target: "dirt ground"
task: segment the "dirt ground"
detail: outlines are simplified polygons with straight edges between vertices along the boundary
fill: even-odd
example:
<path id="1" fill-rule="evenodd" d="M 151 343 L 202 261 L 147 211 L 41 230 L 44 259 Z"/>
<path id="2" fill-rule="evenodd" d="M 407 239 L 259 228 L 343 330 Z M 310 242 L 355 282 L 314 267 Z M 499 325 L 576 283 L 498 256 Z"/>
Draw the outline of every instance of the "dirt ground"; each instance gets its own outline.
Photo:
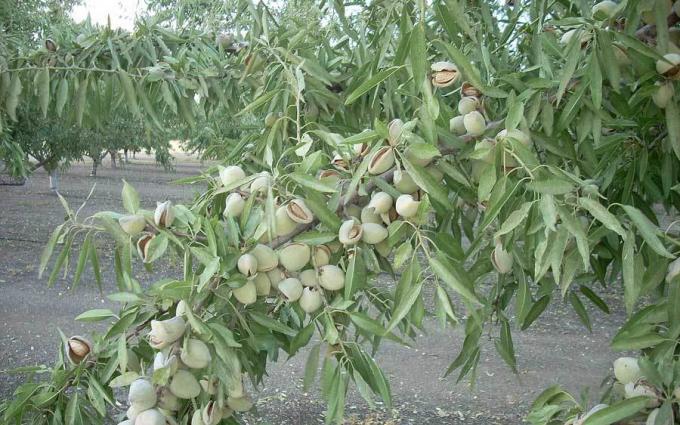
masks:
<path id="1" fill-rule="evenodd" d="M 475 387 L 471 388 L 467 382 L 455 384 L 455 376 L 442 379 L 442 375 L 462 345 L 462 329 L 440 329 L 433 320 L 428 320 L 427 333 L 420 336 L 414 349 L 386 343 L 376 358 L 390 378 L 394 399 L 394 408 L 370 410 L 362 399 L 354 394 L 349 397 L 346 411 L 349 424 L 520 424 L 533 398 L 547 386 L 558 383 L 573 391 L 588 387 L 596 393 L 602 379 L 610 370 L 611 361 L 618 356 L 609 349 L 608 342 L 624 318 L 619 287 L 604 290 L 602 296 L 614 306 L 609 316 L 589 307 L 593 324 L 593 334 L 587 334 L 568 304 L 555 302 L 539 321 L 526 331 L 513 333 L 518 360 L 519 376 L 514 376 L 495 352 L 492 341 L 486 341 Z M 71 291 L 68 279 L 60 279 L 51 289 L 36 275 L 39 255 L 53 228 L 63 221 L 63 211 L 56 196 L 49 191 L 47 175 L 40 170 L 23 186 L 0 186 L 0 344 L 0 371 L 27 365 L 51 363 L 58 348 L 58 327 L 66 334 L 89 334 L 92 325 L 75 322 L 73 317 L 90 308 L 117 308 L 96 289 L 91 275 L 86 275 L 77 291 Z M 204 167 L 197 161 L 184 159 L 176 164 L 174 172 L 167 172 L 149 162 L 138 159 L 122 168 L 112 169 L 106 164 L 100 168 L 96 178 L 88 177 L 89 164 L 77 164 L 61 176 L 61 194 L 74 206 L 80 205 L 96 182 L 94 195 L 81 214 L 86 215 L 103 210 L 122 210 L 120 194 L 123 177 L 137 188 L 146 207 L 151 208 L 157 199 L 188 203 L 198 187 L 169 185 L 172 180 L 197 174 Z M 252 424 L 323 424 L 323 402 L 316 394 L 303 392 L 302 380 L 307 352 L 303 352 L 289 361 L 271 365 L 265 387 L 258 395 L 257 413 L 247 415 L 244 422 Z M 0 373 L 0 399 L 8 398 L 20 380 L 20 376 Z M 102 257 L 102 267 L 107 268 L 104 293 L 115 291 L 111 257 Z M 143 272 L 137 276 L 147 282 L 162 275 Z"/>

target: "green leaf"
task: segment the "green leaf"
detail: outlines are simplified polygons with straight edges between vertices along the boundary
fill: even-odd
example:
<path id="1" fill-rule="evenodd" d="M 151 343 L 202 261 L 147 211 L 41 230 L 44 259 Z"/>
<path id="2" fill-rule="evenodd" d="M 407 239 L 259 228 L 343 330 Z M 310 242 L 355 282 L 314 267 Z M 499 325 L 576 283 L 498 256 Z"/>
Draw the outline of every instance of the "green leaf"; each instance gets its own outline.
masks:
<path id="1" fill-rule="evenodd" d="M 95 322 L 105 320 L 112 317 L 115 317 L 115 314 L 109 309 L 92 309 L 78 315 L 74 320 L 78 321 L 87 322 Z"/>
<path id="2" fill-rule="evenodd" d="M 592 327 L 590 319 L 586 309 L 580 299 L 576 293 L 572 291 L 569 295 L 569 300 L 574 310 L 577 314 L 579 318 L 591 333 L 592 331 Z"/>
<path id="3" fill-rule="evenodd" d="M 441 307 L 446 315 L 455 323 L 459 323 L 459 320 L 455 313 L 453 306 L 447 292 L 441 285 L 437 285 L 436 294 L 438 303 Z"/>
<path id="4" fill-rule="evenodd" d="M 594 413 L 584 421 L 583 425 L 610 425 L 629 417 L 643 410 L 649 401 L 649 397 L 640 396 L 623 400 Z"/>
<path id="5" fill-rule="evenodd" d="M 289 336 L 294 337 L 297 333 L 296 331 L 282 323 L 267 316 L 258 312 L 252 311 L 248 314 L 255 322 L 271 330 L 272 331 L 282 333 Z"/>
<path id="6" fill-rule="evenodd" d="M 414 81 L 416 87 L 420 87 L 425 78 L 427 70 L 426 53 L 427 41 L 426 43 L 424 28 L 424 23 L 422 20 L 413 28 L 410 39 L 410 53 L 409 57 L 413 74 Z"/>
<path id="7" fill-rule="evenodd" d="M 546 178 L 548 179 L 534 180 L 530 182 L 526 185 L 528 189 L 538 193 L 552 195 L 560 195 L 564 194 L 569 193 L 573 190 L 573 186 L 570 182 L 563 179 L 551 178 Z"/>
<path id="8" fill-rule="evenodd" d="M 629 334 L 625 333 L 617 336 L 612 340 L 611 347 L 613 351 L 628 351 L 639 350 L 650 347 L 653 347 L 667 340 L 667 339 L 651 331 L 640 334 Z"/>
<path id="9" fill-rule="evenodd" d="M 671 146 L 677 158 L 680 159 L 680 112 L 673 98 L 671 99 L 665 109 L 666 122 L 668 133 L 668 138 Z"/>
<path id="10" fill-rule="evenodd" d="M 382 324 L 363 313 L 357 312 L 350 312 L 349 314 L 352 321 L 357 327 L 373 335 L 378 336 L 383 336 L 389 339 L 401 344 L 405 344 L 402 340 L 395 335 L 386 331 Z"/>
<path id="11" fill-rule="evenodd" d="M 599 221 L 607 228 L 619 234 L 622 238 L 626 238 L 626 233 L 616 217 L 611 213 L 602 205 L 598 202 L 589 198 L 579 198 L 579 204 L 589 212 L 593 217 Z"/>
<path id="12" fill-rule="evenodd" d="M 107 295 L 107 298 L 114 302 L 127 303 L 140 303 L 144 300 L 138 295 L 134 293 L 128 292 L 118 292 Z"/>
<path id="13" fill-rule="evenodd" d="M 313 382 L 315 378 L 318 368 L 319 364 L 319 360 L 320 344 L 315 344 L 312 348 L 309 353 L 305 367 L 303 383 L 303 389 L 306 390 L 310 389 Z"/>
<path id="14" fill-rule="evenodd" d="M 302 186 L 308 189 L 320 192 L 327 193 L 333 193 L 337 192 L 337 189 L 328 185 L 309 175 L 297 172 L 293 172 L 293 173 L 286 175 Z"/>
<path id="15" fill-rule="evenodd" d="M 82 422 L 80 411 L 79 402 L 79 394 L 75 393 L 69 400 L 66 406 L 64 414 L 65 425 L 75 425 Z"/>
<path id="16" fill-rule="evenodd" d="M 507 99 L 508 108 L 508 112 L 505 121 L 505 128 L 509 130 L 512 129 L 516 129 L 519 124 L 524 116 L 524 101 L 521 100 L 516 96 L 514 91 L 511 92 Z"/>
<path id="17" fill-rule="evenodd" d="M 305 243 L 309 245 L 318 245 L 328 243 L 333 241 L 338 238 L 338 233 L 334 232 L 307 231 L 298 235 L 294 238 L 294 242 L 301 242 Z"/>
<path id="18" fill-rule="evenodd" d="M 123 373 L 127 370 L 128 358 L 127 352 L 126 335 L 124 332 L 118 339 L 117 352 L 117 357 L 121 372 Z"/>
<path id="19" fill-rule="evenodd" d="M 577 33 L 570 41 L 567 47 L 567 55 L 566 62 L 564 66 L 558 89 L 556 96 L 556 103 L 558 106 L 573 76 L 580 59 L 581 53 L 581 42 L 580 37 L 581 33 Z M 585 31 L 584 29 L 579 31 Z"/>
<path id="20" fill-rule="evenodd" d="M 36 78 L 36 88 L 38 95 L 39 104 L 45 118 L 47 117 L 48 110 L 49 106 L 50 96 L 50 76 L 48 68 L 43 68 L 38 71 Z"/>
<path id="21" fill-rule="evenodd" d="M 501 98 L 507 97 L 509 95 L 504 91 L 494 87 L 483 84 L 478 70 L 475 68 L 466 55 L 451 43 L 447 43 L 441 40 L 434 40 L 433 43 L 436 47 L 447 54 L 457 66 L 462 73 L 465 79 L 469 81 L 472 85 L 480 90 L 484 94 L 490 97 Z"/>
<path id="22" fill-rule="evenodd" d="M 338 231 L 341 225 L 340 219 L 337 214 L 336 214 L 328 208 L 325 198 L 323 195 L 313 190 L 306 190 L 305 204 L 307 205 L 314 215 L 322 223 L 335 233 Z"/>
<path id="23" fill-rule="evenodd" d="M 148 242 L 146 263 L 150 263 L 156 260 L 162 256 L 165 252 L 168 246 L 168 237 L 166 233 L 159 233 Z"/>
<path id="24" fill-rule="evenodd" d="M 394 268 L 400 268 L 408 259 L 412 258 L 413 252 L 413 247 L 410 241 L 404 241 L 395 251 L 393 264 Z"/>
<path id="25" fill-rule="evenodd" d="M 218 272 L 220 267 L 220 263 L 219 258 L 213 258 L 206 264 L 204 269 L 199 276 L 199 283 L 197 287 L 197 292 L 201 292 L 205 287 L 214 275 Z"/>
<path id="26" fill-rule="evenodd" d="M 113 388 L 117 388 L 121 387 L 128 386 L 137 379 L 139 378 L 139 374 L 133 371 L 129 371 L 120 375 L 115 378 L 109 383 L 109 387 Z"/>
<path id="27" fill-rule="evenodd" d="M 295 355 L 298 351 L 301 348 L 308 345 L 316 329 L 313 321 L 310 321 L 310 323 L 297 333 L 297 334 L 292 340 L 290 346 L 289 354 L 289 358 Z"/>
<path id="28" fill-rule="evenodd" d="M 238 112 L 235 116 L 238 117 L 246 114 L 249 112 L 253 111 L 266 104 L 271 100 L 278 94 L 282 91 L 279 88 L 278 90 L 274 90 L 263 94 L 256 99 Z"/>
<path id="29" fill-rule="evenodd" d="M 508 216 L 494 236 L 496 238 L 509 233 L 526 220 L 528 216 L 529 210 L 533 204 L 533 202 L 524 202 L 520 208 L 514 211 Z"/>
<path id="30" fill-rule="evenodd" d="M 629 205 L 622 205 L 622 207 L 631 219 L 637 228 L 643 238 L 652 249 L 659 255 L 669 258 L 674 259 L 674 256 L 666 249 L 657 236 L 659 232 L 658 227 L 651 222 L 639 209 Z"/>
<path id="31" fill-rule="evenodd" d="M 481 305 L 481 304 L 474 291 L 473 285 L 468 279 L 468 275 L 465 270 L 461 270 L 457 264 L 444 256 L 441 252 L 435 257 L 431 257 L 429 260 L 430 265 L 437 276 L 443 280 L 450 288 L 467 300 L 474 304 Z"/>
<path id="32" fill-rule="evenodd" d="M 164 101 L 173 112 L 175 114 L 177 114 L 177 103 L 170 89 L 169 85 L 167 81 L 163 81 L 161 85 L 161 94 Z"/>
<path id="33" fill-rule="evenodd" d="M 118 73 L 119 79 L 126 99 L 127 105 L 129 110 L 132 115 L 137 116 L 139 112 L 139 109 L 137 101 L 137 94 L 132 80 L 126 71 L 120 70 Z"/>
<path id="34" fill-rule="evenodd" d="M 58 117 L 62 116 L 63 109 L 68 99 L 69 87 L 68 79 L 64 78 L 60 81 L 57 93 L 56 106 L 56 112 Z"/>
<path id="35" fill-rule="evenodd" d="M 91 244 L 92 244 L 92 233 L 88 232 L 82 244 L 77 262 L 76 269 L 73 279 L 72 284 L 72 288 L 75 289 L 78 285 L 80 281 L 88 259 L 90 255 L 90 250 L 94 249 Z"/>
<path id="36" fill-rule="evenodd" d="M 592 101 L 594 106 L 595 110 L 599 110 L 601 108 L 602 100 L 602 74 L 599 62 L 597 55 L 593 54 L 590 57 L 590 70 L 589 74 L 590 80 L 590 89 Z"/>
<path id="37" fill-rule="evenodd" d="M 139 210 L 140 206 L 140 202 L 139 195 L 135 188 L 128 183 L 124 179 L 123 181 L 122 198 L 124 207 L 129 213 L 134 214 Z"/>
<path id="38" fill-rule="evenodd" d="M 528 284 L 524 276 L 518 280 L 518 288 L 516 296 L 515 310 L 517 315 L 517 322 L 521 324 L 524 320 L 529 311 L 530 307 L 532 303 L 531 294 L 529 290 Z"/>
<path id="39" fill-rule="evenodd" d="M 609 307 L 607 305 L 594 291 L 586 286 L 581 285 L 580 288 L 581 292 L 597 307 L 606 314 L 610 313 Z"/>
<path id="40" fill-rule="evenodd" d="M 227 347 L 239 348 L 243 345 L 236 341 L 235 337 L 231 330 L 219 323 L 215 322 L 210 322 L 212 323 L 208 323 L 208 327 L 212 330 L 213 334 L 216 338 L 220 338 L 221 340 Z"/>
<path id="41" fill-rule="evenodd" d="M 559 215 L 563 223 L 575 238 L 577 243 L 577 247 L 583 262 L 584 269 L 588 271 L 589 265 L 590 250 L 586 233 L 579 220 L 575 217 L 571 211 L 560 205 L 558 208 Z"/>
<path id="42" fill-rule="evenodd" d="M 439 182 L 422 167 L 412 163 L 407 158 L 402 158 L 403 164 L 415 183 L 433 199 L 440 204 L 444 206 L 449 205 L 448 194 L 440 182 Z"/>
<path id="43" fill-rule="evenodd" d="M 63 224 L 56 227 L 52 233 L 49 239 L 47 244 L 43 250 L 40 259 L 39 268 L 39 272 L 38 277 L 41 278 L 45 270 L 60 236 L 63 228 Z"/>
<path id="44" fill-rule="evenodd" d="M 527 313 L 522 323 L 521 329 L 524 330 L 528 328 L 543 312 L 547 307 L 550 301 L 550 295 L 545 295 L 533 304 Z"/>
<path id="45" fill-rule="evenodd" d="M 404 66 L 394 66 L 382 70 L 365 81 L 350 94 L 345 101 L 345 105 L 350 105 L 366 93 L 391 76 L 396 72 Z"/>
<path id="46" fill-rule="evenodd" d="M 365 266 L 362 253 L 356 250 L 349 263 L 345 277 L 345 285 L 344 289 L 345 299 L 352 300 L 356 291 L 366 286 L 367 276 L 366 266 Z"/>
<path id="47" fill-rule="evenodd" d="M 629 315 L 632 313 L 634 305 L 639 295 L 640 288 L 635 279 L 635 237 L 631 232 L 625 240 L 623 246 L 621 257 L 624 288 L 624 297 L 626 309 Z"/>
<path id="48" fill-rule="evenodd" d="M 48 278 L 48 287 L 52 286 L 56 280 L 63 265 L 70 253 L 73 240 L 73 237 L 70 233 L 66 238 L 66 240 L 62 249 L 53 266 L 53 269 Z"/>
<path id="49" fill-rule="evenodd" d="M 13 121 L 17 121 L 16 112 L 17 107 L 19 103 L 19 97 L 23 88 L 18 72 L 14 72 L 12 76 L 9 89 L 5 103 L 6 110 L 8 115 Z"/>
<path id="50" fill-rule="evenodd" d="M 384 333 L 389 333 L 405 318 L 420 295 L 423 281 L 419 279 L 415 279 L 400 298 L 398 303 L 392 312 L 392 317 Z"/>
<path id="51" fill-rule="evenodd" d="M 76 102 L 75 109 L 76 121 L 78 125 L 82 125 L 82 121 L 84 113 L 86 108 L 87 100 L 87 92 L 89 80 L 89 76 L 87 74 L 86 77 L 79 81 L 78 88 L 76 94 Z"/>
<path id="52" fill-rule="evenodd" d="M 509 322 L 506 320 L 502 320 L 501 327 L 500 338 L 494 341 L 496 349 L 508 366 L 512 369 L 514 373 L 517 373 L 516 360 L 514 349 Z"/>

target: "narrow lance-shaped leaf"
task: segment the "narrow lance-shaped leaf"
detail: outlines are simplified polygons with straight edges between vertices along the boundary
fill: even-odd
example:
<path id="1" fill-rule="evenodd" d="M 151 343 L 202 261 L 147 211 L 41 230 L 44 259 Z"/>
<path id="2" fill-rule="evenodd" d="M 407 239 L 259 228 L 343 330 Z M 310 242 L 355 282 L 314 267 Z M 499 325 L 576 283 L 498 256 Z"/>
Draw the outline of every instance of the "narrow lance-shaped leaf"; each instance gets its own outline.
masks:
<path id="1" fill-rule="evenodd" d="M 401 66 L 395 66 L 383 70 L 379 72 L 367 80 L 354 90 L 347 98 L 344 105 L 349 105 L 355 102 L 359 98 L 366 93 L 391 76 L 400 69 L 403 67 Z"/>
<path id="2" fill-rule="evenodd" d="M 13 121 L 17 121 L 16 112 L 17 107 L 19 103 L 19 97 L 22 91 L 23 86 L 21 82 L 19 73 L 15 72 L 12 76 L 9 90 L 5 104 L 6 109 L 7 113 Z"/>
<path id="3" fill-rule="evenodd" d="M 122 87 L 130 113 L 134 115 L 138 115 L 139 111 L 137 100 L 137 96 L 133 81 L 130 76 L 126 71 L 120 70 L 118 73 L 119 79 Z"/>
<path id="4" fill-rule="evenodd" d="M 424 32 L 424 22 L 421 21 L 413 28 L 410 39 L 410 53 L 409 57 L 411 64 L 415 86 L 419 88 L 424 80 L 427 71 L 426 56 L 426 51 L 427 45 Z"/>
<path id="5" fill-rule="evenodd" d="M 438 256 L 429 258 L 429 262 L 435 274 L 445 282 L 452 289 L 468 301 L 478 305 L 481 304 L 475 293 L 471 283 L 467 282 L 466 273 L 462 270 L 458 270 L 458 267 L 450 260 L 440 253 Z"/>
<path id="6" fill-rule="evenodd" d="M 68 79 L 63 78 L 59 83 L 57 94 L 56 103 L 56 112 L 58 117 L 62 116 L 63 109 L 68 99 L 69 90 L 69 86 Z"/>
<path id="7" fill-rule="evenodd" d="M 583 425 L 610 425 L 629 417 L 641 411 L 649 401 L 649 398 L 644 396 L 641 396 L 623 400 L 594 413 L 584 421 Z"/>
<path id="8" fill-rule="evenodd" d="M 633 234 L 629 233 L 623 245 L 622 253 L 621 257 L 624 288 L 624 297 L 626 309 L 629 315 L 631 314 L 640 289 L 635 278 L 635 238 Z"/>
<path id="9" fill-rule="evenodd" d="M 680 159 L 680 112 L 673 98 L 671 99 L 665 109 L 666 123 L 668 131 L 668 139 L 673 150 L 677 158 Z"/>
<path id="10" fill-rule="evenodd" d="M 82 125 L 83 118 L 86 107 L 87 99 L 87 94 L 89 79 L 89 74 L 84 79 L 80 80 L 76 94 L 76 103 L 75 107 L 76 121 L 78 125 Z"/>
<path id="11" fill-rule="evenodd" d="M 363 258 L 360 252 L 355 252 L 350 261 L 345 278 L 345 286 L 344 290 L 346 299 L 351 300 L 355 292 L 366 285 L 367 273 Z"/>
<path id="12" fill-rule="evenodd" d="M 586 209 L 596 219 L 601 222 L 604 226 L 620 235 L 622 238 L 626 238 L 626 233 L 617 218 L 598 202 L 589 198 L 579 198 L 579 204 Z"/>
<path id="13" fill-rule="evenodd" d="M 658 238 L 657 233 L 659 233 L 659 229 L 638 209 L 629 205 L 622 205 L 622 207 L 631 219 L 637 228 L 643 238 L 652 249 L 658 254 L 665 257 L 673 259 L 674 257 L 665 247 Z"/>
<path id="14" fill-rule="evenodd" d="M 306 174 L 295 172 L 287 175 L 297 183 L 304 187 L 317 191 L 327 193 L 333 193 L 337 192 L 337 189 L 328 185 L 323 183 L 317 179 Z"/>
<path id="15" fill-rule="evenodd" d="M 39 104 L 41 109 L 43 113 L 43 117 L 47 117 L 50 99 L 50 74 L 48 68 L 43 68 L 38 71 L 36 78 L 36 89 L 38 94 Z"/>
<path id="16" fill-rule="evenodd" d="M 140 208 L 140 202 L 139 195 L 135 188 L 124 180 L 123 179 L 122 199 L 124 208 L 130 213 L 133 214 Z"/>
<path id="17" fill-rule="evenodd" d="M 42 252 L 40 259 L 39 268 L 39 272 L 38 277 L 41 278 L 45 270 L 55 248 L 64 225 L 63 224 L 56 227 L 52 233 L 48 242 Z"/>

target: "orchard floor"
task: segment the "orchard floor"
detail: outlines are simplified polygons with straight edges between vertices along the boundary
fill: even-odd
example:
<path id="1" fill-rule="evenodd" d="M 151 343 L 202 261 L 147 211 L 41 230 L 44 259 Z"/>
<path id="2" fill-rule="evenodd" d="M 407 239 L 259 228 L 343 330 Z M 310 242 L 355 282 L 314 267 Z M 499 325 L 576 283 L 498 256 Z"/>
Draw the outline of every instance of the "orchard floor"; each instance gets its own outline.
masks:
<path id="1" fill-rule="evenodd" d="M 545 387 L 558 383 L 573 391 L 588 387 L 596 394 L 602 378 L 610 371 L 611 361 L 617 356 L 608 348 L 608 342 L 624 318 L 619 287 L 600 291 L 613 308 L 609 316 L 589 306 L 594 332 L 589 335 L 568 304 L 558 301 L 527 331 L 513 333 L 518 362 L 519 375 L 513 375 L 495 352 L 492 339 L 486 339 L 475 388 L 464 382 L 456 384 L 454 375 L 442 380 L 442 375 L 462 345 L 462 329 L 442 329 L 432 320 L 427 320 L 427 332 L 418 338 L 412 349 L 386 342 L 376 358 L 390 378 L 394 401 L 393 409 L 371 408 L 353 392 L 347 402 L 346 415 L 350 424 L 521 424 L 533 398 Z M 51 289 L 37 275 L 37 265 L 40 253 L 53 228 L 62 222 L 64 214 L 57 197 L 49 191 L 47 174 L 39 170 L 22 186 L 0 186 L 0 359 L 0 371 L 35 364 L 50 364 L 58 347 L 58 327 L 66 334 L 87 334 L 92 327 L 72 319 L 90 308 L 117 307 L 96 289 L 91 275 L 86 275 L 78 288 L 72 292 L 68 279 L 59 278 Z M 198 187 L 170 185 L 171 180 L 200 173 L 204 165 L 190 158 L 184 158 L 175 164 L 175 171 L 168 172 L 141 157 L 123 168 L 112 169 L 106 164 L 100 168 L 96 178 L 88 177 L 89 164 L 77 164 L 61 175 L 61 193 L 75 208 L 81 204 L 95 182 L 97 188 L 81 216 L 104 210 L 122 210 L 120 193 L 123 177 L 138 189 L 145 207 L 152 208 L 155 200 L 190 201 Z M 257 414 L 250 414 L 244 421 L 250 424 L 323 424 L 323 402 L 315 392 L 304 393 L 302 382 L 306 354 L 304 350 L 298 357 L 271 365 L 265 387 L 258 395 Z M 21 380 L 20 376 L 0 373 L 0 400 L 9 397 Z M 104 294 L 114 292 L 111 255 L 104 255 L 100 262 L 106 268 Z M 147 273 L 143 271 L 138 275 L 143 282 L 160 277 L 162 272 Z M 165 268 L 164 273 L 177 273 L 179 268 Z"/>

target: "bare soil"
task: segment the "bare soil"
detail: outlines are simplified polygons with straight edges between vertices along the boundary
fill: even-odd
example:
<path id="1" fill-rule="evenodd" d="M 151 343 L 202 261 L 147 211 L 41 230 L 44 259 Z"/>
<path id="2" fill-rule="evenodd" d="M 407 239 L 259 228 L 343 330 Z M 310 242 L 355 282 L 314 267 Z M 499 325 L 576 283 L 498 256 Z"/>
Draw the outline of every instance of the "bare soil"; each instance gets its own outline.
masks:
<path id="1" fill-rule="evenodd" d="M 599 290 L 612 309 L 610 316 L 588 306 L 594 331 L 590 335 L 567 304 L 557 300 L 528 331 L 513 333 L 518 362 L 519 375 L 514 375 L 496 353 L 491 339 L 486 340 L 474 389 L 466 382 L 455 384 L 455 376 L 441 377 L 462 345 L 463 329 L 441 329 L 433 319 L 427 319 L 427 332 L 420 336 L 412 349 L 386 342 L 376 358 L 390 378 L 394 399 L 393 409 L 378 406 L 373 410 L 352 391 L 348 400 L 346 412 L 349 424 L 521 424 L 533 398 L 546 387 L 558 383 L 575 392 L 587 387 L 598 394 L 601 380 L 610 372 L 611 362 L 617 355 L 610 350 L 608 342 L 625 318 L 622 308 L 621 290 L 618 286 Z M 24 186 L 0 186 L 0 367 L 0 371 L 28 365 L 51 363 L 59 346 L 58 328 L 66 334 L 87 334 L 93 329 L 91 325 L 76 322 L 72 319 L 87 309 L 108 307 L 116 310 L 116 305 L 105 298 L 105 294 L 116 291 L 111 256 L 101 258 L 102 267 L 107 268 L 103 293 L 98 292 L 91 275 L 86 275 L 78 288 L 72 292 L 69 278 L 59 278 L 53 287 L 47 288 L 46 279 L 38 279 L 37 270 L 39 255 L 51 232 L 65 218 L 58 198 L 49 189 L 47 174 L 39 170 Z M 107 164 L 99 168 L 97 178 L 88 177 L 89 164 L 77 164 L 61 175 L 61 194 L 75 207 L 80 206 L 96 182 L 94 195 L 82 212 L 83 216 L 104 210 L 122 210 L 120 194 L 124 178 L 139 190 L 144 206 L 151 209 L 157 201 L 189 202 L 200 187 L 171 185 L 172 180 L 200 173 L 204 166 L 197 161 L 183 158 L 170 173 L 147 160 L 139 159 L 118 169 L 111 169 Z M 315 391 L 306 394 L 301 386 L 307 352 L 303 351 L 293 359 L 271 365 L 265 389 L 258 393 L 257 410 L 243 420 L 252 424 L 323 424 L 324 403 Z M 22 376 L 0 373 L 0 399 L 8 398 L 21 380 Z M 162 277 L 162 272 L 148 273 L 143 271 L 138 276 L 143 283 Z M 180 272 L 171 266 L 162 270 L 166 275 Z"/>

